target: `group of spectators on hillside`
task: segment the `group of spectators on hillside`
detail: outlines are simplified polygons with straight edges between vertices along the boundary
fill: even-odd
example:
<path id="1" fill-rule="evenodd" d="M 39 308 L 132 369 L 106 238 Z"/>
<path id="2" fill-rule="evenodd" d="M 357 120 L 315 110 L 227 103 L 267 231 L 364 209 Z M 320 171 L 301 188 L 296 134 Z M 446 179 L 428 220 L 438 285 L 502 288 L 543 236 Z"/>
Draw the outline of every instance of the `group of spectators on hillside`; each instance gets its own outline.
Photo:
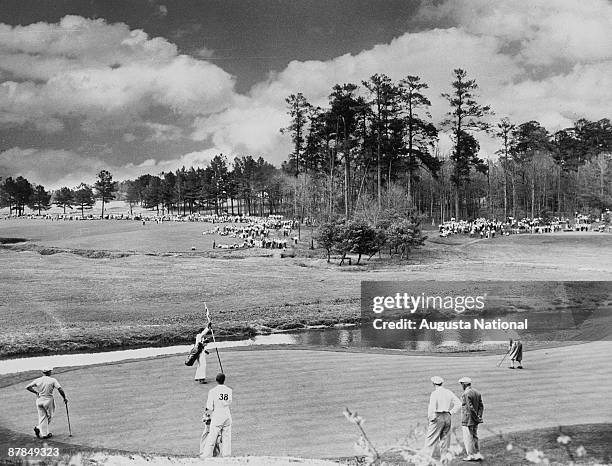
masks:
<path id="1" fill-rule="evenodd" d="M 513 234 L 530 233 L 534 234 L 567 231 L 597 231 L 602 232 L 607 231 L 612 232 L 612 226 L 606 226 L 602 223 L 597 224 L 587 215 L 576 213 L 573 221 L 566 217 L 555 217 L 551 219 L 532 218 L 515 219 L 509 216 L 505 222 L 483 218 L 479 218 L 471 221 L 452 219 L 439 225 L 439 231 L 441 238 L 456 234 L 468 234 L 472 237 L 493 238 L 497 235 L 507 236 Z"/>
<path id="2" fill-rule="evenodd" d="M 226 224 L 204 232 L 203 235 L 214 234 L 224 237 L 238 238 L 243 240 L 242 242 L 230 244 L 219 244 L 213 243 L 213 248 L 228 249 L 241 249 L 254 247 L 272 249 L 286 249 L 288 245 L 291 232 L 296 225 L 294 221 L 288 220 L 283 220 L 282 216 L 277 215 L 266 218 L 260 217 L 251 217 L 248 222 L 234 225 L 230 224 Z M 282 233 L 282 238 L 274 237 L 269 237 L 272 231 Z M 292 244 L 297 244 L 298 237 L 291 237 Z"/>
<path id="3" fill-rule="evenodd" d="M 163 214 L 147 213 L 146 215 L 141 213 L 136 214 L 124 213 L 108 213 L 104 215 L 95 215 L 91 213 L 84 215 L 80 213 L 47 213 L 42 215 L 30 214 L 20 216 L 10 215 L 3 215 L 0 218 L 5 219 L 37 219 L 57 221 L 109 220 L 116 220 L 141 221 L 161 223 L 164 222 L 196 222 L 219 223 L 231 223 L 250 224 L 254 222 L 258 222 L 265 221 L 270 228 L 280 229 L 287 224 L 295 225 L 295 222 L 284 220 L 282 215 L 271 215 L 265 218 L 245 215 L 212 215 L 190 214 Z"/>

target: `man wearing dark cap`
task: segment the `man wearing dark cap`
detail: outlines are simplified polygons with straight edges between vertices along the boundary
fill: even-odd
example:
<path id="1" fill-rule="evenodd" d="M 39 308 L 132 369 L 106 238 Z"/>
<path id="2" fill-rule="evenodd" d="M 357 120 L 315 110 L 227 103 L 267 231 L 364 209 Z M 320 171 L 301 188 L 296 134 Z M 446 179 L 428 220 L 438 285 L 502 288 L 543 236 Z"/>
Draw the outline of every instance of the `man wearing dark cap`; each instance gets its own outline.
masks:
<path id="1" fill-rule="evenodd" d="M 232 402 L 232 388 L 225 386 L 225 374 L 220 373 L 215 377 L 218 385 L 209 391 L 206 406 L 205 416 L 210 415 L 210 424 L 207 435 L 201 445 L 200 456 L 203 458 L 212 457 L 215 445 L 220 437 L 221 444 L 220 451 L 220 457 L 231 456 L 231 429 L 232 419 L 229 407 Z"/>
<path id="2" fill-rule="evenodd" d="M 478 424 L 482 423 L 482 417 L 484 409 L 481 394 L 471 386 L 472 380 L 468 377 L 462 377 L 459 381 L 463 389 L 461 411 L 462 432 L 467 456 L 463 459 L 466 461 L 482 461 L 483 457 L 479 450 L 479 445 L 477 432 L 478 428 Z"/>
<path id="3" fill-rule="evenodd" d="M 460 409 L 461 403 L 457 396 L 451 391 L 441 386 L 444 381 L 440 376 L 435 376 L 430 379 L 434 387 L 434 391 L 430 394 L 430 400 L 428 408 L 428 418 L 429 422 L 426 437 L 425 451 L 431 456 L 436 445 L 439 444 L 440 454 L 441 459 L 445 458 L 450 442 L 451 415 L 455 413 Z"/>
<path id="4" fill-rule="evenodd" d="M 64 391 L 57 380 L 51 376 L 53 369 L 49 367 L 42 369 L 43 375 L 29 384 L 26 389 L 37 396 L 36 403 L 38 414 L 38 424 L 33 428 L 37 437 L 42 438 L 49 438 L 53 435 L 49 431 L 49 426 L 55 411 L 55 406 L 53 392 L 56 388 L 63 398 L 65 403 L 69 402 Z"/>

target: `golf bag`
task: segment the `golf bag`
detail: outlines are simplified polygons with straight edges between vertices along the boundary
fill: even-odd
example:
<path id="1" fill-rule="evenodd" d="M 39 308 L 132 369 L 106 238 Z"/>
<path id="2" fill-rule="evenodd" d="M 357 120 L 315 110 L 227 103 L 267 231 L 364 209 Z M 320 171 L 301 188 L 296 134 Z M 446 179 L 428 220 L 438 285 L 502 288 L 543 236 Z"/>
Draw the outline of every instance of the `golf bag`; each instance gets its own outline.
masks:
<path id="1" fill-rule="evenodd" d="M 190 351 L 190 352 L 185 361 L 185 365 L 188 366 L 193 366 L 193 365 L 198 359 L 201 353 L 204 349 L 204 344 L 200 342 L 200 343 L 194 345 Z"/>

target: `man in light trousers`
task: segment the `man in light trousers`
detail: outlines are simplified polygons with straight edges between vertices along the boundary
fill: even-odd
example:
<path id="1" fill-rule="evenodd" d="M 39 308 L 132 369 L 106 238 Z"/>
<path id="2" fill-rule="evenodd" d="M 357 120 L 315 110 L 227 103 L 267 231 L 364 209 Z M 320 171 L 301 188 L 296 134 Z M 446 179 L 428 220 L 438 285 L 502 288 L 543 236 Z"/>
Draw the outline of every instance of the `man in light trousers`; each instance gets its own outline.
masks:
<path id="1" fill-rule="evenodd" d="M 200 456 L 203 458 L 212 457 L 215 445 L 220 435 L 221 444 L 220 451 L 220 456 L 224 457 L 231 456 L 231 429 L 232 419 L 229 407 L 232 402 L 232 389 L 225 385 L 225 376 L 222 372 L 215 377 L 218 385 L 209 391 L 206 406 L 205 416 L 210 414 L 210 424 L 207 435 L 205 429 L 203 435 L 204 440 L 201 444 Z"/>
<path id="2" fill-rule="evenodd" d="M 464 461 L 480 461 L 484 459 L 479 450 L 479 444 L 477 431 L 479 423 L 482 423 L 482 417 L 484 409 L 481 394 L 471 386 L 472 380 L 468 377 L 462 377 L 459 381 L 463 388 L 461 414 L 462 430 L 465 448 L 468 456 L 464 458 Z"/>
<path id="3" fill-rule="evenodd" d="M 29 384 L 26 389 L 37 396 L 36 402 L 36 406 L 38 413 L 38 424 L 33 429 L 38 438 L 49 438 L 53 435 L 49 431 L 49 425 L 53 417 L 55 410 L 55 405 L 53 392 L 56 388 L 63 398 L 65 403 L 69 402 L 64 391 L 58 381 L 51 376 L 53 369 L 49 367 L 42 370 L 43 375 Z"/>
<path id="4" fill-rule="evenodd" d="M 424 451 L 431 457 L 437 444 L 439 446 L 441 459 L 444 460 L 450 444 L 451 415 L 457 413 L 461 406 L 461 402 L 455 394 L 442 386 L 444 381 L 440 376 L 435 376 L 430 379 L 434 386 L 434 390 L 431 394 L 428 409 L 428 419 L 429 421 Z"/>

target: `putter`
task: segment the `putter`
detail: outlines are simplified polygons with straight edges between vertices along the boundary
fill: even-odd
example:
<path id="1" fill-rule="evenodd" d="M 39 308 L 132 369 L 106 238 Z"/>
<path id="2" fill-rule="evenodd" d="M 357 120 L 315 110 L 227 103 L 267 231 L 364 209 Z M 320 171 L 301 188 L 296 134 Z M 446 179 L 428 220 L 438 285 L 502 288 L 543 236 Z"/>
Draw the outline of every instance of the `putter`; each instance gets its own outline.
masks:
<path id="1" fill-rule="evenodd" d="M 72 435 L 70 421 L 68 408 L 68 404 L 69 403 L 65 402 L 66 411 L 67 415 L 67 419 L 69 430 L 69 437 L 72 437 Z"/>
<path id="2" fill-rule="evenodd" d="M 507 351 L 507 352 L 499 362 L 497 365 L 497 367 L 501 367 L 500 366 L 503 362 L 510 352 L 510 350 Z"/>

